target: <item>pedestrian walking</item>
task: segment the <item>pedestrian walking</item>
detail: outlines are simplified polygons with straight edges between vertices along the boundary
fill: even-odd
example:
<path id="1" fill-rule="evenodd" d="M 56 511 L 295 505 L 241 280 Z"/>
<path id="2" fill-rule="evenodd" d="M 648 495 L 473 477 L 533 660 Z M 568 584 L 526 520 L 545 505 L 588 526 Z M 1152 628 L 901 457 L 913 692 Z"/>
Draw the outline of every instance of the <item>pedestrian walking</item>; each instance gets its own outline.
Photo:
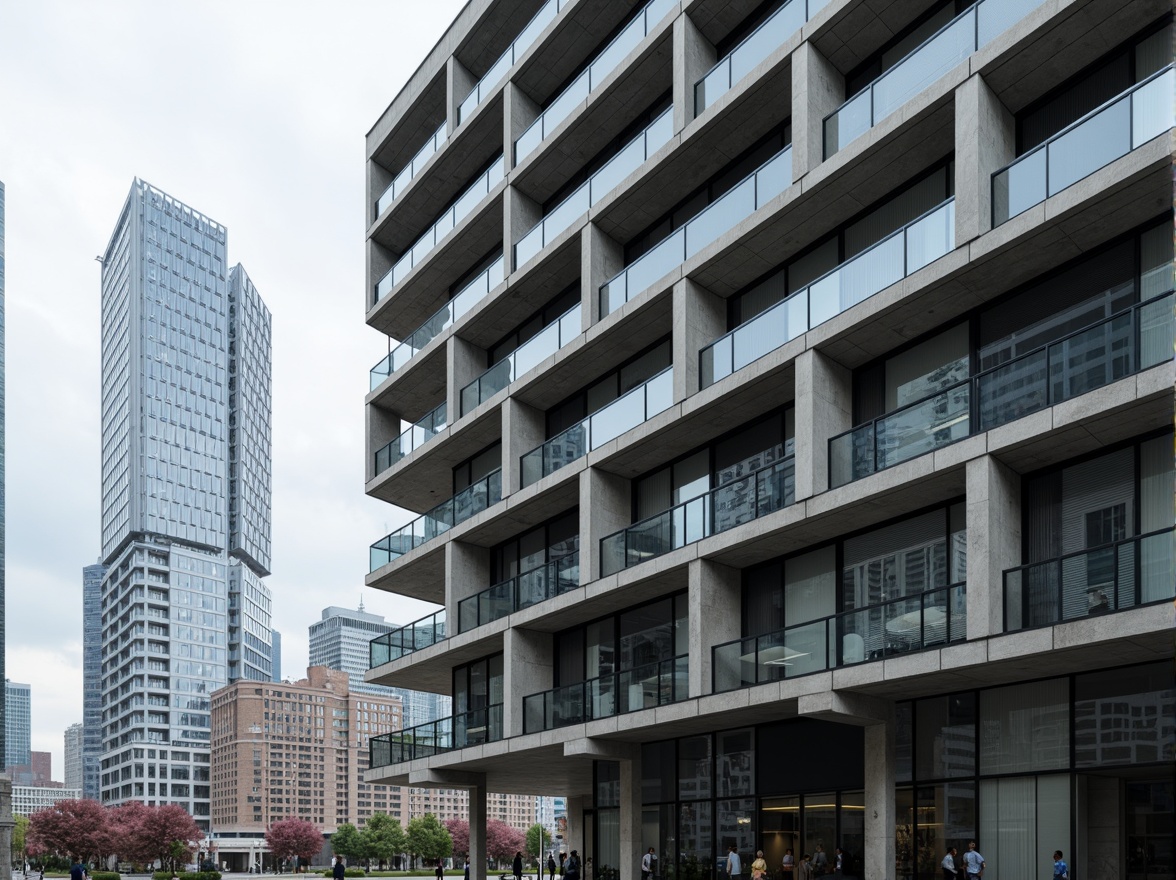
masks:
<path id="1" fill-rule="evenodd" d="M 815 875 L 820 876 L 828 873 L 828 855 L 825 853 L 821 844 L 817 844 L 812 857 L 812 866 Z"/>
<path id="2" fill-rule="evenodd" d="M 941 863 L 943 880 L 957 880 L 958 874 L 958 868 L 955 861 L 958 850 L 954 847 L 949 847 Z"/>
<path id="3" fill-rule="evenodd" d="M 735 880 L 741 876 L 742 870 L 740 857 L 734 844 L 729 847 L 726 869 L 727 877 L 731 880 Z"/>
<path id="4" fill-rule="evenodd" d="M 549 880 L 554 880 L 556 874 L 557 866 L 553 853 L 549 851 L 549 855 L 547 861 L 547 868 L 549 876 Z"/>
<path id="5" fill-rule="evenodd" d="M 751 866 L 751 874 L 752 880 L 766 880 L 767 870 L 767 865 L 762 850 L 757 850 L 756 857 Z"/>
<path id="6" fill-rule="evenodd" d="M 798 880 L 813 880 L 814 874 L 814 869 L 812 863 L 810 854 L 806 853 L 802 855 L 797 871 L 798 875 Z"/>
<path id="7" fill-rule="evenodd" d="M 656 859 L 654 847 L 649 847 L 648 851 L 643 855 L 641 863 L 641 876 L 642 880 L 650 880 L 654 873 L 654 866 Z"/>
<path id="8" fill-rule="evenodd" d="M 521 880 L 523 869 L 523 859 L 521 851 L 516 851 L 512 864 L 513 873 L 516 880 Z"/>
<path id="9" fill-rule="evenodd" d="M 1069 880 L 1068 867 L 1067 863 L 1063 860 L 1063 853 L 1059 850 L 1055 850 L 1053 854 L 1054 866 L 1054 871 L 1053 876 L 1054 880 Z"/>

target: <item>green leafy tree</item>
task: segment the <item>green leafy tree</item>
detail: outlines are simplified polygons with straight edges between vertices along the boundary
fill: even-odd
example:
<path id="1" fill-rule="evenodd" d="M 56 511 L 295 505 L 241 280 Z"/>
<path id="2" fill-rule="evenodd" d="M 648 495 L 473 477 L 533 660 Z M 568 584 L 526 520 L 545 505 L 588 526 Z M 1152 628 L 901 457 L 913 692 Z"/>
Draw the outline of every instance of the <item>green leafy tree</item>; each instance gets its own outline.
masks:
<path id="1" fill-rule="evenodd" d="M 335 854 L 344 856 L 350 864 L 366 857 L 366 843 L 358 829 L 350 823 L 340 825 L 330 839 L 332 849 Z"/>
<path id="2" fill-rule="evenodd" d="M 541 824 L 537 823 L 529 827 L 526 833 L 526 851 L 529 856 L 538 859 L 549 849 L 552 841 L 550 833 Z"/>
<path id="3" fill-rule="evenodd" d="M 15 826 L 12 831 L 12 841 L 11 850 L 13 863 L 23 863 L 25 850 L 25 840 L 29 824 L 29 820 L 26 816 L 20 815 L 14 815 Z"/>
<path id="4" fill-rule="evenodd" d="M 413 818 L 409 823 L 406 831 L 407 839 L 407 849 L 410 854 L 431 861 L 436 861 L 451 855 L 453 848 L 452 838 L 448 832 L 433 814 L 427 812 L 423 817 Z"/>
<path id="5" fill-rule="evenodd" d="M 399 822 L 384 813 L 376 813 L 368 819 L 361 834 L 363 845 L 363 854 L 365 858 L 375 859 L 379 862 L 391 862 L 394 857 L 408 849 L 405 834 Z"/>

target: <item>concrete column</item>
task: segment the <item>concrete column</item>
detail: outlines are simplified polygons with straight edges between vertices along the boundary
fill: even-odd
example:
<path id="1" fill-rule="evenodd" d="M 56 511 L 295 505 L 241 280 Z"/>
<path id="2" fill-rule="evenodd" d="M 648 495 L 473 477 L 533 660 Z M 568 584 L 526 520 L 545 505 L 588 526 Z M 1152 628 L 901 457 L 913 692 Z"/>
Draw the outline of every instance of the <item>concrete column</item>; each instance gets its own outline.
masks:
<path id="1" fill-rule="evenodd" d="M 798 181 L 823 162 L 823 120 L 845 101 L 844 77 L 813 45 L 811 41 L 805 41 L 799 46 L 792 56 L 792 133 L 793 143 L 792 158 L 793 182 Z"/>
<path id="2" fill-rule="evenodd" d="M 488 367 L 486 351 L 456 336 L 450 336 L 446 343 L 447 375 L 447 402 L 448 424 L 453 425 L 462 415 L 460 406 L 461 390 L 484 372 Z"/>
<path id="3" fill-rule="evenodd" d="M 712 646 L 739 638 L 741 634 L 741 609 L 742 595 L 740 570 L 704 559 L 690 561 L 688 569 L 689 639 L 689 696 L 693 698 L 712 693 Z"/>
<path id="4" fill-rule="evenodd" d="M 895 745 L 893 712 L 886 722 L 866 726 L 864 733 L 865 761 L 864 797 L 865 811 L 863 857 L 866 861 L 864 875 L 867 879 L 892 877 L 895 863 Z"/>
<path id="5" fill-rule="evenodd" d="M 648 845 L 642 840 L 642 794 L 641 787 L 642 771 L 641 752 L 639 747 L 635 747 L 631 758 L 619 761 L 620 771 L 620 837 L 619 866 L 620 880 L 640 880 L 639 868 L 643 852 Z"/>
<path id="6" fill-rule="evenodd" d="M 544 412 L 521 402 L 514 398 L 507 398 L 502 407 L 502 466 L 503 472 L 502 489 L 504 497 L 522 488 L 520 457 L 544 442 L 546 438 L 546 421 Z"/>
<path id="7" fill-rule="evenodd" d="M 480 592 L 489 586 L 490 556 L 490 549 L 459 541 L 448 541 L 445 546 L 445 562 L 447 577 L 447 590 L 445 599 L 447 635 L 451 637 L 459 632 L 459 604 L 461 600 Z"/>
<path id="8" fill-rule="evenodd" d="M 675 19 L 673 26 L 673 106 L 674 134 L 678 133 L 695 118 L 694 86 L 714 65 L 717 60 L 717 53 L 714 47 L 697 28 L 686 13 Z"/>
<path id="9" fill-rule="evenodd" d="M 813 348 L 802 353 L 797 357 L 795 367 L 796 499 L 801 500 L 823 492 L 829 487 L 828 440 L 852 427 L 852 384 L 850 371 Z"/>
<path id="10" fill-rule="evenodd" d="M 375 452 L 400 434 L 403 429 L 400 417 L 386 409 L 372 404 L 366 404 L 365 411 L 367 445 L 365 469 L 365 481 L 369 481 L 378 475 L 375 466 Z"/>
<path id="11" fill-rule="evenodd" d="M 600 540 L 632 523 L 632 492 L 629 480 L 595 468 L 588 468 L 580 473 L 580 564 L 581 586 L 590 583 L 601 576 Z"/>
<path id="12" fill-rule="evenodd" d="M 583 227 L 581 244 L 582 328 L 586 330 L 597 322 L 601 317 L 599 291 L 601 285 L 619 273 L 624 267 L 623 246 L 603 232 L 593 223 L 589 222 Z"/>
<path id="13" fill-rule="evenodd" d="M 1015 158 L 1015 124 L 1013 116 L 988 86 L 980 75 L 976 73 L 957 88 L 955 94 L 955 188 L 956 196 L 955 219 L 955 244 L 958 248 L 990 230 L 992 218 L 992 174 Z"/>
<path id="14" fill-rule="evenodd" d="M 585 832 L 583 820 L 583 810 L 591 807 L 592 797 L 582 796 L 568 797 L 567 802 L 568 821 L 567 836 L 565 840 L 565 846 L 569 854 L 573 850 L 578 851 L 583 859 L 586 850 L 585 841 Z"/>
<path id="15" fill-rule="evenodd" d="M 687 277 L 676 283 L 673 289 L 673 327 L 674 401 L 680 401 L 700 390 L 700 350 L 726 332 L 727 302 Z"/>
<path id="16" fill-rule="evenodd" d="M 507 168 L 515 167 L 514 143 L 540 115 L 542 108 L 525 94 L 512 82 L 508 82 L 504 89 L 504 123 L 503 142 Z"/>
<path id="17" fill-rule="evenodd" d="M 477 82 L 478 78 L 471 73 L 453 56 L 449 56 L 446 63 L 446 97 L 447 119 L 447 133 L 451 136 L 459 124 L 458 119 L 458 108 Z"/>
<path id="18" fill-rule="evenodd" d="M 503 248 L 508 260 L 508 265 L 513 272 L 519 268 L 514 261 L 514 245 L 543 218 L 542 206 L 523 194 L 513 186 L 508 186 L 504 193 L 504 225 Z"/>
<path id="19" fill-rule="evenodd" d="M 0 861 L 0 880 L 11 880 L 11 851 L 13 830 L 15 825 L 12 809 L 12 780 L 7 774 L 0 774 L 0 854 L 4 854 Z"/>
<path id="20" fill-rule="evenodd" d="M 486 789 L 483 784 L 469 789 L 469 842 L 470 874 L 471 880 L 484 880 L 487 876 L 486 861 L 487 855 L 486 826 L 487 822 Z"/>
<path id="21" fill-rule="evenodd" d="M 504 632 L 504 737 L 511 737 L 524 734 L 524 697 L 550 689 L 553 685 L 553 634 L 513 627 Z"/>
<path id="22" fill-rule="evenodd" d="M 968 461 L 966 468 L 967 578 L 967 639 L 974 640 L 1001 633 L 1004 629 L 1003 571 L 1021 564 L 1021 483 L 1019 475 L 992 456 L 988 455 Z"/>

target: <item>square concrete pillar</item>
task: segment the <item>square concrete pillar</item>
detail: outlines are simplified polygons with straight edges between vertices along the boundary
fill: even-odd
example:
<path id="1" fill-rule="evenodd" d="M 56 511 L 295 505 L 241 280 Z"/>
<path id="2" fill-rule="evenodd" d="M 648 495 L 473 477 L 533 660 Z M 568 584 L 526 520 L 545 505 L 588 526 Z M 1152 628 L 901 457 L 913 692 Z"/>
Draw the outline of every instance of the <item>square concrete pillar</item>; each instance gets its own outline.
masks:
<path id="1" fill-rule="evenodd" d="M 489 365 L 486 351 L 456 336 L 450 336 L 446 343 L 447 375 L 447 406 L 448 424 L 452 426 L 462 415 L 460 406 L 461 390 L 485 372 Z"/>
<path id="2" fill-rule="evenodd" d="M 641 789 L 642 773 L 641 751 L 639 745 L 632 748 L 633 758 L 619 761 L 620 771 L 620 823 L 619 880 L 639 880 L 641 858 L 648 845 L 642 839 L 642 793 Z"/>
<path id="3" fill-rule="evenodd" d="M 365 407 L 366 434 L 365 465 L 365 481 L 369 481 L 378 475 L 375 468 L 375 452 L 403 432 L 403 423 L 399 416 L 384 408 L 368 403 Z"/>
<path id="4" fill-rule="evenodd" d="M 365 314 L 373 308 L 376 304 L 375 294 L 376 286 L 391 268 L 399 257 L 373 239 L 369 239 L 365 251 L 366 277 L 371 281 L 364 291 L 364 301 L 363 308 Z"/>
<path id="5" fill-rule="evenodd" d="M 447 636 L 452 637 L 460 631 L 459 620 L 459 604 L 461 600 L 474 595 L 490 586 L 490 549 L 458 541 L 451 541 L 445 544 L 445 569 L 447 577 L 447 588 L 445 600 Z"/>
<path id="6" fill-rule="evenodd" d="M 828 441 L 852 427 L 852 383 L 850 371 L 812 348 L 797 356 L 795 366 L 796 500 L 803 500 L 824 491 L 829 487 Z"/>
<path id="7" fill-rule="evenodd" d="M 592 797 L 581 795 L 567 798 L 567 833 L 564 843 L 569 854 L 572 850 L 578 851 L 583 861 L 585 851 L 585 832 L 583 818 L 583 811 L 592 807 Z"/>
<path id="8" fill-rule="evenodd" d="M 468 815 L 469 831 L 469 844 L 470 876 L 471 880 L 487 880 L 487 848 L 486 831 L 487 821 L 486 786 L 476 786 L 469 789 L 469 811 Z"/>
<path id="9" fill-rule="evenodd" d="M 553 688 L 553 634 L 513 627 L 504 632 L 504 711 L 503 732 L 505 737 L 519 736 L 524 733 L 524 697 Z"/>
<path id="10" fill-rule="evenodd" d="M 452 54 L 446 60 L 446 97 L 447 119 L 447 132 L 450 137 L 459 124 L 458 119 L 458 108 L 478 82 L 478 78 L 468 71 Z"/>
<path id="11" fill-rule="evenodd" d="M 741 637 L 741 605 L 742 601 L 741 574 L 739 570 L 704 559 L 690 561 L 688 568 L 689 646 L 689 696 L 693 698 L 712 693 L 712 647 L 730 641 Z"/>
<path id="12" fill-rule="evenodd" d="M 976 73 L 957 88 L 955 94 L 955 187 L 956 197 L 955 220 L 955 247 L 963 246 L 992 228 L 992 174 L 1015 159 L 1015 124 L 1013 116 L 988 86 L 980 75 Z"/>
<path id="13" fill-rule="evenodd" d="M 673 130 L 676 135 L 695 118 L 694 86 L 717 62 L 717 53 L 714 47 L 697 28 L 687 14 L 681 14 L 673 23 Z"/>
<path id="14" fill-rule="evenodd" d="M 727 301 L 688 278 L 676 282 L 673 291 L 673 334 L 672 338 L 674 373 L 674 402 L 681 401 L 700 390 L 700 350 L 727 331 Z"/>
<path id="15" fill-rule="evenodd" d="M 969 640 L 984 638 L 1004 632 L 1003 571 L 1021 564 L 1021 482 L 1018 474 L 992 456 L 988 455 L 970 460 L 966 465 L 967 587 L 967 636 Z"/>
<path id="16" fill-rule="evenodd" d="M 793 142 L 792 159 L 793 181 L 799 181 L 823 161 L 823 119 L 845 102 L 844 76 L 807 40 L 799 46 L 792 56 L 792 134 Z"/>
<path id="17" fill-rule="evenodd" d="M 629 480 L 595 468 L 588 468 L 580 473 L 580 572 L 581 586 L 600 578 L 600 539 L 632 524 L 632 492 Z"/>
<path id="18" fill-rule="evenodd" d="M 520 457 L 543 443 L 546 438 L 546 421 L 544 412 L 521 402 L 514 398 L 507 398 L 502 407 L 502 490 L 504 497 L 521 489 L 521 470 Z"/>
<path id="19" fill-rule="evenodd" d="M 606 282 L 618 274 L 624 267 L 624 254 L 622 245 L 614 240 L 591 222 L 583 226 L 581 242 L 582 327 L 585 331 L 600 319 L 600 301 L 599 288 Z"/>
<path id="20" fill-rule="evenodd" d="M 896 850 L 895 839 L 895 725 L 891 708 L 891 717 L 883 723 L 872 724 L 864 728 L 865 763 L 864 798 L 865 811 L 863 860 L 866 862 L 864 876 L 870 878 L 893 877 Z"/>
<path id="21" fill-rule="evenodd" d="M 513 82 L 508 82 L 504 89 L 504 119 L 503 148 L 507 169 L 515 167 L 514 143 L 540 115 L 541 109 L 538 104 L 521 91 Z"/>
<path id="22" fill-rule="evenodd" d="M 512 272 L 519 268 L 514 261 L 514 245 L 543 218 L 542 206 L 523 194 L 512 186 L 508 186 L 504 193 L 504 223 L 503 248 L 508 260 L 507 264 Z"/>

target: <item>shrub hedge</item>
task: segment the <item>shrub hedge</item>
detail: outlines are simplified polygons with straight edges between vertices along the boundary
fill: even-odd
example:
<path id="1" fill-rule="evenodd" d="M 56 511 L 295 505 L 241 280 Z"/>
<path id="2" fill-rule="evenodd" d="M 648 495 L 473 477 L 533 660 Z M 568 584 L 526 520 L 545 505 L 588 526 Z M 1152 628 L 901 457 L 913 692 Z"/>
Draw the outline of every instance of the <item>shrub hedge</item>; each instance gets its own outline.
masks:
<path id="1" fill-rule="evenodd" d="M 221 872 L 213 871 L 183 872 L 174 873 L 167 871 L 157 871 L 153 873 L 153 880 L 171 880 L 172 877 L 176 877 L 180 880 L 221 880 Z M 97 878 L 92 875 L 92 880 L 101 880 L 101 878 Z"/>
<path id="2" fill-rule="evenodd" d="M 91 880 L 121 880 L 121 876 L 118 872 L 98 871 L 91 871 L 89 874 Z"/>

